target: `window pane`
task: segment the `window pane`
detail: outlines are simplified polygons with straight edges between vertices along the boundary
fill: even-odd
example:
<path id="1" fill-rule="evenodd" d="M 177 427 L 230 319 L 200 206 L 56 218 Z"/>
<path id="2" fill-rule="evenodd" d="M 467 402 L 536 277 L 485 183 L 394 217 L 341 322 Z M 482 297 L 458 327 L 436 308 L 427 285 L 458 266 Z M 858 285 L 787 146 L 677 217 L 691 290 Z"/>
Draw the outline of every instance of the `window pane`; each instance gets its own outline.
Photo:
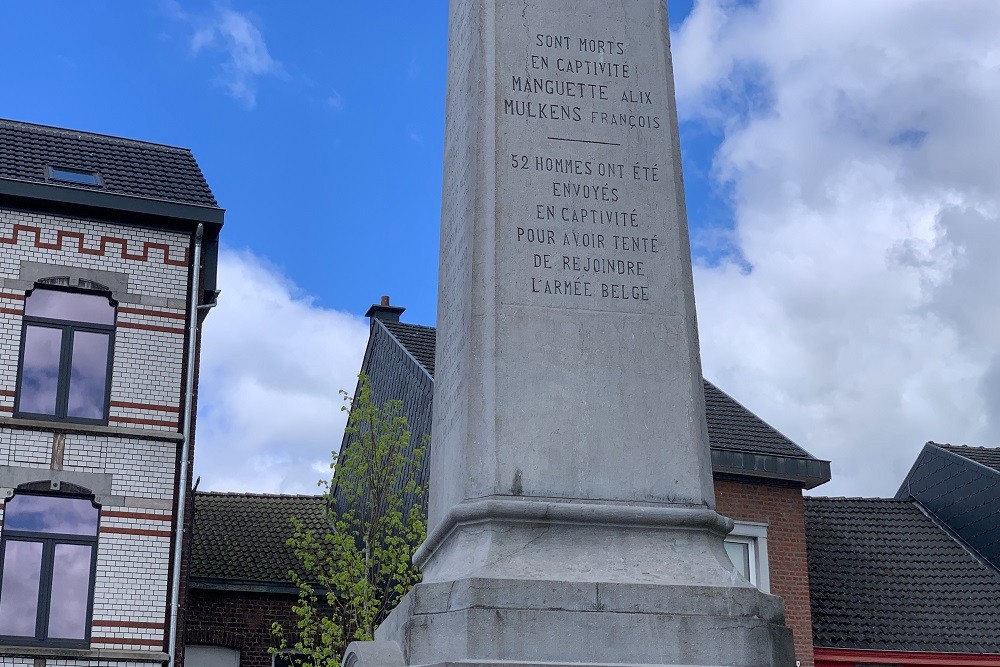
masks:
<path id="1" fill-rule="evenodd" d="M 0 634 L 23 637 L 34 637 L 36 633 L 36 620 L 38 605 L 42 551 L 42 544 L 37 542 L 23 542 L 8 540 L 4 550 L 3 576 L 0 582 Z"/>
<path id="2" fill-rule="evenodd" d="M 51 415 L 55 415 L 62 334 L 62 330 L 48 327 L 28 326 L 25 336 L 22 371 L 18 409 L 22 412 Z"/>
<path id="3" fill-rule="evenodd" d="M 749 545 L 745 543 L 737 543 L 726 541 L 725 546 L 728 554 L 732 562 L 738 571 L 747 581 L 751 581 L 750 574 L 750 552 Z"/>
<path id="4" fill-rule="evenodd" d="M 184 664 L 188 667 L 239 667 L 240 661 L 240 654 L 238 650 L 214 646 L 190 645 L 185 648 Z"/>
<path id="5" fill-rule="evenodd" d="M 97 534 L 99 515 L 99 510 L 89 499 L 47 496 L 25 495 L 18 494 L 6 502 L 3 529 L 11 530 L 55 534 L 64 534 L 86 536 L 93 536 Z"/>
<path id="6" fill-rule="evenodd" d="M 48 289 L 35 289 L 25 302 L 25 315 L 30 316 L 110 325 L 114 324 L 115 310 L 106 297 L 98 295 L 66 292 Z"/>
<path id="7" fill-rule="evenodd" d="M 91 567 L 92 547 L 86 545 L 56 544 L 54 553 L 51 598 L 49 613 L 48 637 L 64 639 L 86 639 L 86 633 Z"/>
<path id="8" fill-rule="evenodd" d="M 108 370 L 109 334 L 75 331 L 73 337 L 71 373 L 67 414 L 71 417 L 98 419 L 104 419 L 106 387 Z"/>
<path id="9" fill-rule="evenodd" d="M 80 171 L 65 168 L 51 167 L 51 176 L 52 180 L 76 183 L 80 184 L 97 186 L 101 185 L 100 177 L 96 172 Z"/>

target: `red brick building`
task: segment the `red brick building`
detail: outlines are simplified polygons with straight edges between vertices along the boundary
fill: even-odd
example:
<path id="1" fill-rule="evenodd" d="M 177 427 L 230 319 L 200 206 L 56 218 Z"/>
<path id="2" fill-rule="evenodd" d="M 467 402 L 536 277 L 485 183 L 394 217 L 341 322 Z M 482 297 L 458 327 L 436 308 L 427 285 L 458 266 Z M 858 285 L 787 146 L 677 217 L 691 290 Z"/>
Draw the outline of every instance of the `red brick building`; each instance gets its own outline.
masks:
<path id="1" fill-rule="evenodd" d="M 321 497 L 197 493 L 194 504 L 194 537 L 190 558 L 189 600 L 186 633 L 188 664 L 231 664 L 234 659 L 243 667 L 270 667 L 272 660 L 267 648 L 275 645 L 271 626 L 277 621 L 287 628 L 295 627 L 291 609 L 298 591 L 288 580 L 288 570 L 298 567 L 295 556 L 284 543 L 291 533 L 290 516 L 298 517 L 310 528 L 325 530 Z"/>

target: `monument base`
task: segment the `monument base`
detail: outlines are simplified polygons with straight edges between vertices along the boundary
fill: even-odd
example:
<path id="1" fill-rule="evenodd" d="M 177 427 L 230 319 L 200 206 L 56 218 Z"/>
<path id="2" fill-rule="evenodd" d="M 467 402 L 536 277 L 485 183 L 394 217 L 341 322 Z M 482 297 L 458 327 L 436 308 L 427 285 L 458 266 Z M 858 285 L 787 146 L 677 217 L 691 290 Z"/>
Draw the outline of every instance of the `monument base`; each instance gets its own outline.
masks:
<path id="1" fill-rule="evenodd" d="M 431 535 L 417 559 L 424 559 L 425 582 L 417 585 L 377 631 L 377 640 L 397 642 L 407 665 L 615 665 L 746 667 L 794 667 L 791 632 L 785 627 L 782 600 L 758 591 L 735 572 L 724 550 L 723 537 L 731 527 L 730 521 L 705 508 L 586 504 L 521 499 L 483 501 L 462 505 Z"/>

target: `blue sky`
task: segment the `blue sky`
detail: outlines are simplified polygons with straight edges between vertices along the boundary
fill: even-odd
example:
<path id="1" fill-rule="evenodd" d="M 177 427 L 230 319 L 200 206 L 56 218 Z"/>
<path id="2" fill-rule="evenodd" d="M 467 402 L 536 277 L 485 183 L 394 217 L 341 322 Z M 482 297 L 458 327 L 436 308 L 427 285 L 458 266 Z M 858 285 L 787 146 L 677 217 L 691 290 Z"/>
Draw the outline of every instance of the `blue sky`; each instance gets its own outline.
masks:
<path id="1" fill-rule="evenodd" d="M 703 364 L 706 376 L 816 456 L 833 461 L 834 480 L 818 492 L 837 495 L 891 495 L 926 440 L 1000 446 L 1000 266 L 993 255 L 1000 244 L 1000 86 L 1000 1 L 669 0 Z M 363 311 L 383 293 L 408 309 L 405 321 L 434 323 L 447 43 L 447 1 L 365 3 L 160 0 L 95 0 L 85 3 L 0 2 L 0 116 L 184 146 L 192 148 L 227 215 L 219 280 L 224 293 L 205 330 L 196 469 L 206 489 L 309 492 L 340 442 L 343 420 L 337 390 L 353 387 L 368 333 Z"/>
<path id="2" fill-rule="evenodd" d="M 223 241 L 234 248 L 248 248 L 271 262 L 324 306 L 360 314 L 382 293 L 408 308 L 411 321 L 434 323 L 447 53 L 447 2 L 334 3 L 326 2 L 130 2 L 102 0 L 88 3 L 60 3 L 57 11 L 45 3 L 16 2 L 0 5 L 0 24 L 17 27 L 0 43 L 0 116 L 191 147 L 228 218 Z M 690 2 L 672 4 L 675 21 L 688 15 Z M 698 184 L 691 187 L 695 210 L 708 190 Z M 704 165 L 713 147 L 700 139 L 696 143 Z M 249 26 L 259 34 L 242 33 Z"/>

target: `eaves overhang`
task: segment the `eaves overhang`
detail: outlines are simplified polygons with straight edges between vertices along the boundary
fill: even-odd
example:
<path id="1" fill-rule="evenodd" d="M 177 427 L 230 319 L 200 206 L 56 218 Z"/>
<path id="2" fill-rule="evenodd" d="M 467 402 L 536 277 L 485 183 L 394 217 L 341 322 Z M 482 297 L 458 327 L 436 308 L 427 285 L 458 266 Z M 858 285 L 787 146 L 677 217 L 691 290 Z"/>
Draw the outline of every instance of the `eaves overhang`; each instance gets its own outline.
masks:
<path id="1" fill-rule="evenodd" d="M 800 458 L 718 449 L 712 448 L 711 455 L 713 473 L 744 478 L 767 479 L 800 485 L 806 489 L 813 489 L 831 480 L 830 462 L 812 458 Z"/>
<path id="2" fill-rule="evenodd" d="M 280 595 L 298 595 L 300 590 L 297 586 L 289 582 L 242 580 L 191 576 L 188 585 L 190 589 L 225 592 L 271 594 Z M 325 596 L 328 590 L 315 585 L 313 589 L 316 595 Z"/>
<path id="3" fill-rule="evenodd" d="M 261 593 L 295 595 L 299 593 L 299 588 L 289 582 L 272 582 L 245 580 L 236 580 L 216 578 L 198 577 L 192 576 L 189 581 L 189 588 L 193 589 L 232 592 Z"/>
<path id="4" fill-rule="evenodd" d="M 102 211 L 152 217 L 170 221 L 181 227 L 195 227 L 199 222 L 217 231 L 223 225 L 225 212 L 222 208 L 127 195 L 96 190 L 70 187 L 5 178 L 0 178 L 0 198 L 34 202 L 46 209 L 57 208 L 67 212 L 75 208 L 97 213 Z"/>

